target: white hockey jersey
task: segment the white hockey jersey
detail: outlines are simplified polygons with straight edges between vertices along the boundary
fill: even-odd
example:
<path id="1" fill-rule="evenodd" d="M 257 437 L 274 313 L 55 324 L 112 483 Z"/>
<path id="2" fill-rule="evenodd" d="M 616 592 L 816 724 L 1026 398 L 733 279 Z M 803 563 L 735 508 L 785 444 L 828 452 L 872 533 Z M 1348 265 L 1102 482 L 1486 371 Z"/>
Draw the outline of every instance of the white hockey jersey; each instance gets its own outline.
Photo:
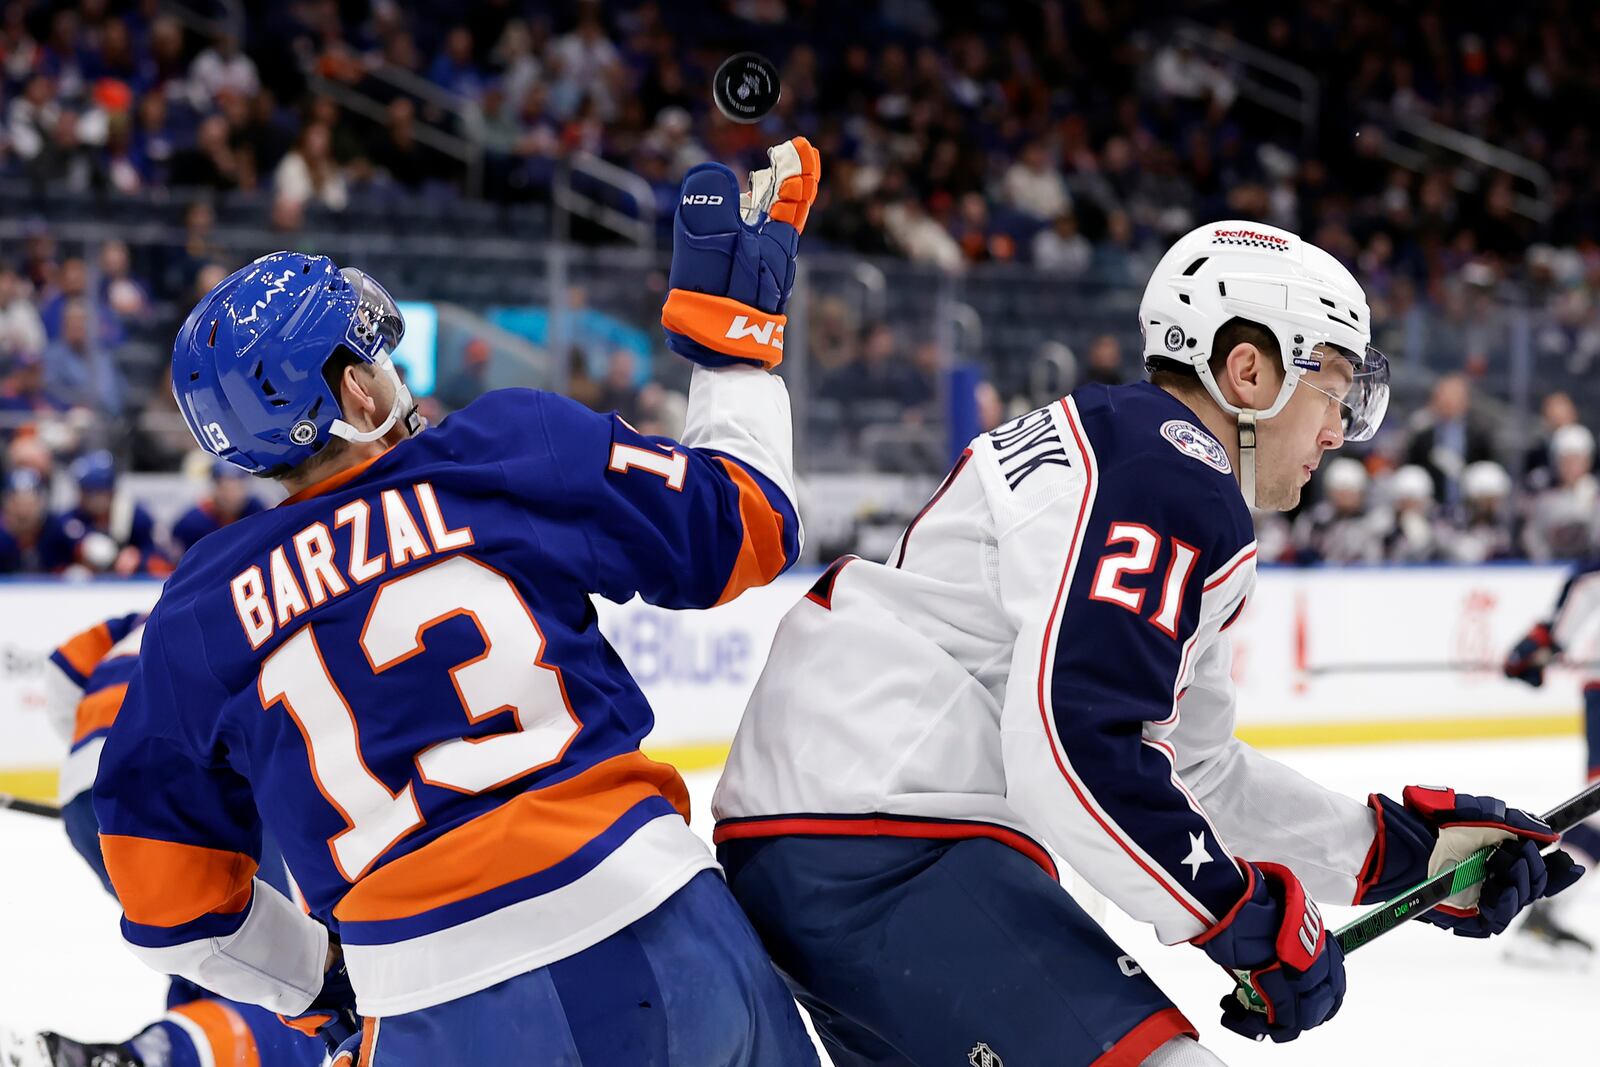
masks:
<path id="1" fill-rule="evenodd" d="M 1229 631 L 1256 582 L 1254 532 L 1226 452 L 1183 403 L 1150 383 L 1119 387 L 1092 386 L 976 438 L 882 565 L 847 556 L 834 564 L 784 619 L 741 726 L 714 802 L 717 840 L 792 834 L 858 834 L 945 838 L 991 836 L 1021 850 L 1055 873 L 1046 845 L 1111 900 L 1173 944 L 1207 930 L 1239 900 L 1245 884 L 1234 857 L 1287 864 L 1319 900 L 1352 903 L 1376 832 L 1366 806 L 1318 786 L 1235 740 Z"/>

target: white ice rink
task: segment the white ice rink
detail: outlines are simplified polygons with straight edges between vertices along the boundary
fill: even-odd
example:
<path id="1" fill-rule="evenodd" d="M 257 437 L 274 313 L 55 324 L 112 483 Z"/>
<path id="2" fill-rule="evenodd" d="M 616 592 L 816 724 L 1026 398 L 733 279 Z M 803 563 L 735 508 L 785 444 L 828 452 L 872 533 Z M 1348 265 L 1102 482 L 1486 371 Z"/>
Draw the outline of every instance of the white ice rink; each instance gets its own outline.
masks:
<path id="1" fill-rule="evenodd" d="M 1224 975 L 1198 951 L 1187 947 L 1161 948 L 1149 932 L 1113 910 L 1105 919 L 1110 930 L 1171 995 L 1217 1053 L 1232 1065 L 1280 1064 L 1391 1067 L 1518 1067 L 1538 1063 L 1596 1064 L 1589 1013 L 1600 1004 L 1600 972 L 1550 972 L 1507 963 L 1502 940 L 1487 943 L 1455 938 L 1424 925 L 1399 930 L 1349 958 L 1350 991 L 1342 1013 L 1332 1023 L 1287 1046 L 1254 1045 L 1219 1028 L 1216 1003 L 1228 987 Z M 135 962 L 118 941 L 115 906 L 70 848 L 58 822 L 0 812 L 0 1026 L 59 1029 L 79 1037 L 109 1040 L 125 1037 L 159 1013 L 164 981 Z M 1360 797 L 1375 789 L 1395 794 L 1407 783 L 1448 784 L 1467 791 L 1495 793 L 1539 811 L 1579 789 L 1582 750 L 1575 739 L 1287 750 L 1278 756 L 1316 779 Z M 1600 937 L 1600 892 L 1587 880 L 1570 892 L 1580 895 L 1573 918 L 1587 933 Z M 714 773 L 692 776 L 696 828 L 707 833 Z M 1330 923 L 1347 921 L 1346 909 L 1330 909 Z"/>

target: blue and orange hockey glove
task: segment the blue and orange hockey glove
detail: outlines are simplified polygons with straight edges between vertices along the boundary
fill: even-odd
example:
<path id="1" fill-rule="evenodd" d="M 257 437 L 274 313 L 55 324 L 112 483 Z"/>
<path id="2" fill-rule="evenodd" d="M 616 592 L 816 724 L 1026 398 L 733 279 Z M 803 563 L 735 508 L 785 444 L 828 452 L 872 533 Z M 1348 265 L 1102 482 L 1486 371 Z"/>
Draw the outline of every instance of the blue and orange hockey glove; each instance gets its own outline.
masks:
<path id="1" fill-rule="evenodd" d="M 1532 628 L 1511 650 L 1502 667 L 1506 677 L 1524 682 L 1536 688 L 1542 686 L 1545 669 L 1561 650 L 1555 643 L 1548 624 L 1540 623 Z"/>
<path id="2" fill-rule="evenodd" d="M 769 166 L 751 174 L 750 192 L 742 194 L 732 170 L 718 163 L 703 163 L 691 169 L 683 181 L 676 213 L 669 290 L 661 318 L 669 349 L 697 363 L 714 367 L 746 362 L 771 369 L 781 363 L 787 301 L 793 288 L 799 239 L 818 190 L 821 157 L 805 138 L 798 137 L 768 150 Z"/>
<path id="3" fill-rule="evenodd" d="M 325 971 L 322 989 L 306 1010 L 295 1016 L 278 1016 L 284 1024 L 307 1035 L 322 1038 L 331 1053 L 353 1036 L 359 1035 L 362 1021 L 355 1008 L 355 997 L 341 953 L 336 953 L 333 964 Z"/>
<path id="4" fill-rule="evenodd" d="M 1404 790 L 1402 804 L 1376 793 L 1368 800 L 1377 818 L 1377 833 L 1358 886 L 1357 905 L 1386 901 L 1448 866 L 1458 864 L 1484 845 L 1501 843 L 1486 865 L 1487 875 L 1483 884 L 1450 898 L 1423 915 L 1422 920 L 1462 936 L 1482 938 L 1504 932 L 1518 912 L 1536 900 L 1559 893 L 1577 881 L 1584 869 L 1562 850 L 1541 853 L 1541 848 L 1555 843 L 1559 836 L 1544 822 L 1493 797 L 1472 796 L 1441 788 L 1410 786 Z"/>

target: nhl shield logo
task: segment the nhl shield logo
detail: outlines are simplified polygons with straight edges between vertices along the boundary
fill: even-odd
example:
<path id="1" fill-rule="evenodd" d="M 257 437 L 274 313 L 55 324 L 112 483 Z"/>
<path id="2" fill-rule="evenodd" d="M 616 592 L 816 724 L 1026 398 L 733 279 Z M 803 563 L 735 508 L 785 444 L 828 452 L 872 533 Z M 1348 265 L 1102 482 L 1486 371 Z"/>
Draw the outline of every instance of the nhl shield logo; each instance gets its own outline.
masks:
<path id="1" fill-rule="evenodd" d="M 973 1067 L 1005 1067 L 1001 1057 L 986 1043 L 980 1042 L 969 1052 L 969 1064 Z"/>
<path id="2" fill-rule="evenodd" d="M 1214 437 L 1189 422 L 1182 420 L 1169 420 L 1161 426 L 1161 434 L 1183 454 L 1200 461 L 1224 474 L 1232 473 L 1231 463 L 1225 449 Z"/>

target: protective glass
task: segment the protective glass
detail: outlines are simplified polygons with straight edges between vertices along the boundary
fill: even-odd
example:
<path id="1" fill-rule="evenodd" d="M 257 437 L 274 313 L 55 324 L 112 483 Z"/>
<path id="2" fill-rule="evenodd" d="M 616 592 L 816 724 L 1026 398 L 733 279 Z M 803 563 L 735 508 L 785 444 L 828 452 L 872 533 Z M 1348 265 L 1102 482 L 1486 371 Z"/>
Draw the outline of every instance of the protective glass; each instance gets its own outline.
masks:
<path id="1" fill-rule="evenodd" d="M 1371 439 L 1382 424 L 1390 400 L 1390 369 L 1387 357 L 1369 345 L 1361 355 L 1339 346 L 1323 343 L 1316 346 L 1309 359 L 1295 359 L 1302 372 L 1299 383 L 1336 401 L 1340 406 L 1344 439 L 1348 442 L 1359 442 Z M 1340 381 L 1340 376 L 1322 376 L 1323 384 L 1314 383 L 1306 374 L 1322 370 L 1325 362 L 1329 358 L 1342 359 L 1350 369 L 1352 377 L 1348 386 L 1328 384 Z"/>
<path id="2" fill-rule="evenodd" d="M 380 353 L 394 352 L 405 332 L 404 320 L 394 300 L 381 284 L 356 268 L 343 268 L 340 273 L 357 295 L 358 304 L 351 326 L 352 348 L 374 360 Z"/>

